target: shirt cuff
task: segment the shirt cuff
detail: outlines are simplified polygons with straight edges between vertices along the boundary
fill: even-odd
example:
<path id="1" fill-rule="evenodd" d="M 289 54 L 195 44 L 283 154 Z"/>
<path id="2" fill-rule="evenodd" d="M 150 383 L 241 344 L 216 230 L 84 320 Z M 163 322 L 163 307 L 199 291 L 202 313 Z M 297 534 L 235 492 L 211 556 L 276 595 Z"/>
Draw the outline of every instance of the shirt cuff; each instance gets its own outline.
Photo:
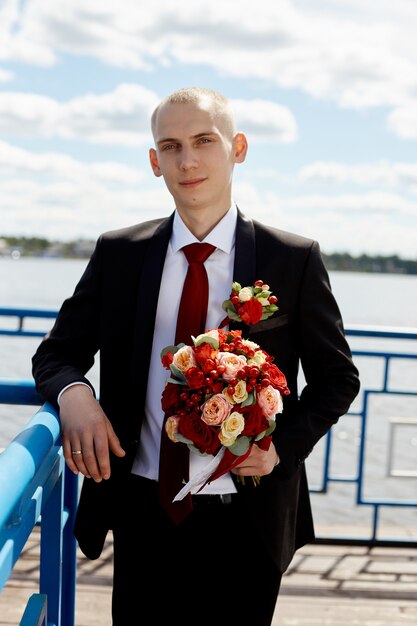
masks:
<path id="1" fill-rule="evenodd" d="M 91 393 L 93 393 L 90 386 L 87 384 L 86 383 L 77 381 L 78 382 L 74 382 L 67 385 L 62 389 L 58 395 L 57 400 L 58 407 L 60 404 L 60 399 L 63 393 L 69 388 L 76 385 L 82 385 L 87 387 L 90 389 Z"/>

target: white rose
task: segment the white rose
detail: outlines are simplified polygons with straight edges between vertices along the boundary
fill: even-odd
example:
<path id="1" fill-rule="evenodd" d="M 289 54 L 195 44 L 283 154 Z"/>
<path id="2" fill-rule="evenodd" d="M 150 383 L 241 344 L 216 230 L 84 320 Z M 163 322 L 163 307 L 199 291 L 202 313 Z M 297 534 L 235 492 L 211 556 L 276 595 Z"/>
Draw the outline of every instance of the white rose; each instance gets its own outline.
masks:
<path id="1" fill-rule="evenodd" d="M 252 292 L 250 288 L 249 287 L 245 287 L 240 290 L 238 296 L 240 300 L 240 301 L 245 302 L 251 300 L 252 296 Z"/>

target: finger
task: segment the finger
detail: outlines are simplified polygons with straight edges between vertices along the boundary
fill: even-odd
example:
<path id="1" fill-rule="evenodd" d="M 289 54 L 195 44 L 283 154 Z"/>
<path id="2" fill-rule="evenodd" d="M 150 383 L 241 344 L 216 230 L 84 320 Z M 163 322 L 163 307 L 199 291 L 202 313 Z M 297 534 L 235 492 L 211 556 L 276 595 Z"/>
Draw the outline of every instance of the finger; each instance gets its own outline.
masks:
<path id="1" fill-rule="evenodd" d="M 109 480 L 111 472 L 110 465 L 109 442 L 106 434 L 104 435 L 96 435 L 94 444 L 95 448 L 95 457 L 97 466 L 97 470 L 102 479 Z"/>
<path id="2" fill-rule="evenodd" d="M 109 421 L 107 421 L 108 442 L 110 449 L 116 456 L 121 457 L 125 456 L 126 452 L 122 447 L 119 439 L 113 429 Z"/>
<path id="3" fill-rule="evenodd" d="M 76 476 L 79 472 L 78 468 L 75 462 L 75 458 L 72 454 L 72 446 L 70 440 L 62 436 L 62 442 L 63 452 L 64 458 L 68 467 Z M 80 445 L 74 444 L 74 450 L 80 449 Z"/>
<path id="4" fill-rule="evenodd" d="M 82 472 L 87 478 L 91 478 L 96 482 L 100 482 L 103 478 L 100 468 L 96 453 L 94 438 L 90 437 L 88 439 L 84 439 L 81 443 L 82 455 L 77 456 L 75 462 L 80 472 Z"/>

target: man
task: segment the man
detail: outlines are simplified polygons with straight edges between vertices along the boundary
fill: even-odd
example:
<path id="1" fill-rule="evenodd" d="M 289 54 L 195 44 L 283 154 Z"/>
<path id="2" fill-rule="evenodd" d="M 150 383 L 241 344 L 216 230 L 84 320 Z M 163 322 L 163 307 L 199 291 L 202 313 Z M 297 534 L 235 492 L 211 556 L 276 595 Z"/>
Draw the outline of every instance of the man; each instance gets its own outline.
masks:
<path id="1" fill-rule="evenodd" d="M 272 228 L 245 217 L 232 201 L 233 166 L 244 161 L 248 150 L 245 134 L 236 131 L 230 103 L 220 94 L 209 89 L 182 89 L 164 99 L 151 117 L 155 147 L 150 149 L 150 161 L 154 174 L 162 177 L 176 204 L 173 215 L 102 235 L 73 296 L 64 302 L 54 326 L 33 357 L 33 373 L 41 396 L 59 406 L 64 456 L 70 469 L 92 479 L 84 481 L 74 530 L 82 550 L 91 560 L 99 557 L 108 530 L 112 528 L 114 544 L 113 626 L 147 623 L 143 615 L 152 615 L 152 623 L 204 624 L 262 626 L 271 624 L 281 579 L 297 548 L 314 539 L 314 535 L 304 461 L 315 444 L 348 409 L 359 390 L 358 374 L 344 336 L 341 316 L 333 296 L 317 242 Z M 161 508 L 158 499 L 159 449 L 163 415 L 160 400 L 167 372 L 161 367 L 160 350 L 174 343 L 175 328 L 187 262 L 180 248 L 195 241 L 212 244 L 216 249 L 205 262 L 209 286 L 206 328 L 217 328 L 224 317 L 221 303 L 229 297 L 233 280 L 247 287 L 261 278 L 278 298 L 279 310 L 274 316 L 251 327 L 236 323 L 229 324 L 269 353 L 286 376 L 290 391 L 267 451 L 254 444 L 247 459 L 192 498 L 193 511 L 177 524 Z M 85 375 L 100 350 L 100 390 L 98 403 Z M 193 476 L 207 460 L 191 454 L 189 475 Z M 237 477 L 261 475 L 260 486 L 242 485 Z M 301 363 L 307 385 L 299 393 L 296 383 Z"/>

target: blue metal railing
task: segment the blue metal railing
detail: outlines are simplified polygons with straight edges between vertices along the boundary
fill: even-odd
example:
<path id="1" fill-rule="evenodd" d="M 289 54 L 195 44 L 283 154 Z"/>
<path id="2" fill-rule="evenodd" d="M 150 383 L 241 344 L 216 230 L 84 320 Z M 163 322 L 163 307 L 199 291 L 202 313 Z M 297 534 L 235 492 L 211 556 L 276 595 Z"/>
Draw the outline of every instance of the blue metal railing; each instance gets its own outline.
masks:
<path id="1" fill-rule="evenodd" d="M 7 580 L 34 525 L 39 524 L 41 529 L 40 592 L 30 599 L 22 623 L 26 626 L 42 625 L 74 626 L 76 547 L 72 532 L 73 517 L 77 503 L 77 478 L 66 469 L 59 440 L 58 418 L 52 407 L 45 404 L 0 456 L 0 591 Z M 333 428 L 324 439 L 324 451 L 319 485 L 310 486 L 310 492 L 317 494 L 327 494 L 332 483 L 346 483 L 356 487 L 356 503 L 358 507 L 370 507 L 372 514 L 370 532 L 363 536 L 318 537 L 317 541 L 324 543 L 345 543 L 373 545 L 417 545 L 417 539 L 406 540 L 396 537 L 387 540 L 379 537 L 379 512 L 386 507 L 396 507 L 400 510 L 417 506 L 417 499 L 400 500 L 395 498 L 372 498 L 366 495 L 364 487 L 367 463 L 367 438 L 370 400 L 381 395 L 412 397 L 417 395 L 416 389 L 398 389 L 390 383 L 391 367 L 394 361 L 409 359 L 416 362 L 417 350 L 398 351 L 375 348 L 363 350 L 351 347 L 356 362 L 363 358 L 383 361 L 382 381 L 378 388 L 362 388 L 357 411 L 352 409 L 346 416 L 360 420 L 360 444 L 357 464 L 351 475 L 345 477 L 332 469 Z M 353 341 L 382 339 L 396 342 L 396 348 L 403 341 L 414 344 L 417 339 L 417 329 L 405 329 L 346 326 L 346 336 Z M 43 337 L 47 330 L 23 328 L 26 319 L 54 319 L 58 312 L 29 309 L 0 308 L 0 317 L 16 318 L 17 324 L 15 329 L 0 329 L 0 335 Z M 40 402 L 32 380 L 9 379 L 0 379 L 0 403 L 37 406 Z"/>
<path id="2" fill-rule="evenodd" d="M 16 328 L 0 328 L 0 335 L 13 336 L 36 337 L 43 337 L 46 331 L 39 329 L 24 329 L 24 324 L 25 320 L 42 319 L 55 319 L 58 311 L 52 310 L 46 310 L 23 308 L 0 307 L 0 317 L 11 318 L 16 318 Z"/>
<path id="3" fill-rule="evenodd" d="M 21 624 L 25 626 L 74 626 L 76 570 L 76 542 L 72 531 L 78 495 L 78 479 L 66 468 L 59 437 L 59 419 L 52 406 L 44 404 L 22 430 L 0 454 L 0 591 L 6 584 L 25 545 L 35 526 L 40 527 L 40 561 L 39 594 L 33 594 L 27 605 Z M 2 380 L 0 384 L 0 402 L 9 404 L 12 389 L 14 393 L 14 404 L 40 405 L 33 383 Z"/>
<path id="4" fill-rule="evenodd" d="M 383 497 L 371 497 L 365 495 L 365 482 L 369 442 L 367 436 L 368 426 L 370 418 L 369 404 L 371 399 L 376 397 L 417 398 L 417 380 L 414 381 L 414 387 L 407 390 L 396 388 L 390 381 L 392 365 L 395 361 L 407 361 L 417 362 L 417 329 L 358 327 L 352 326 L 346 328 L 346 336 L 367 339 L 384 339 L 411 342 L 415 348 L 402 351 L 375 349 L 364 350 L 352 348 L 353 356 L 357 363 L 362 358 L 372 359 L 383 363 L 381 384 L 378 388 L 366 389 L 362 383 L 361 400 L 361 407 L 356 411 L 352 409 L 347 415 L 359 419 L 359 438 L 360 442 L 357 469 L 349 476 L 344 476 L 330 470 L 334 435 L 331 429 L 326 436 L 322 475 L 320 485 L 310 488 L 310 492 L 324 494 L 328 493 L 332 483 L 353 484 L 356 488 L 356 506 L 371 508 L 372 518 L 370 532 L 365 536 L 344 536 L 337 538 L 319 537 L 317 541 L 325 543 L 349 543 L 353 544 L 417 546 L 417 538 L 402 538 L 380 539 L 378 534 L 381 510 L 385 508 L 412 509 L 417 508 L 417 497 L 406 499 Z M 411 425 L 417 429 L 417 415 L 413 417 L 393 420 L 398 424 Z M 417 478 L 417 472 L 413 469 L 396 474 L 402 477 Z M 393 451 L 392 441 L 388 441 L 388 460 L 391 467 Z M 396 476 L 392 471 L 388 476 Z M 417 494 L 416 488 L 413 494 Z"/>

